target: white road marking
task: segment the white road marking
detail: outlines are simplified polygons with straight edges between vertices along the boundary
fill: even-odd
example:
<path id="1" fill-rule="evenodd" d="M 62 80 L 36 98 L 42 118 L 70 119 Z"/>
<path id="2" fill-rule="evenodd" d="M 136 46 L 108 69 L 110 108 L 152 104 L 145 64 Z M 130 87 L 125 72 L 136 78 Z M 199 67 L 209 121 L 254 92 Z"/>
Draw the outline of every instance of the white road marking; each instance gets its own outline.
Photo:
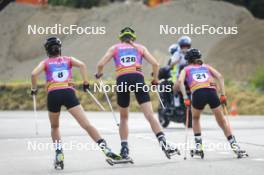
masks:
<path id="1" fill-rule="evenodd" d="M 264 158 L 254 158 L 256 159 L 252 159 L 250 160 L 257 161 L 264 161 Z"/>

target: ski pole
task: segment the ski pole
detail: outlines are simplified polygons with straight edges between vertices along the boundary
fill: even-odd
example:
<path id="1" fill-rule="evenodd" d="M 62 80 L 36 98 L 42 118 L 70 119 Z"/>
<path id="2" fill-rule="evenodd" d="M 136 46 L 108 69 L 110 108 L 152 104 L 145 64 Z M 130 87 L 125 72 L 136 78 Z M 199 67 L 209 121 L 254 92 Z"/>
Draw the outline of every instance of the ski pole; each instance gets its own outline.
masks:
<path id="1" fill-rule="evenodd" d="M 87 92 L 93 99 L 96 103 L 101 109 L 101 110 L 105 111 L 105 109 L 102 105 L 91 92 L 87 89 L 86 92 L 87 90 Z"/>
<path id="2" fill-rule="evenodd" d="M 38 135 L 38 128 L 37 115 L 36 101 L 36 95 L 31 96 L 33 97 L 33 108 L 34 112 L 35 126 L 36 135 Z"/>
<path id="3" fill-rule="evenodd" d="M 103 90 L 108 103 L 111 111 L 113 115 L 113 117 L 117 126 L 119 127 L 119 122 L 118 124 L 117 118 L 114 111 L 111 103 L 108 95 L 105 89 L 105 86 L 102 80 L 103 79 L 99 79 L 100 83 L 103 87 Z"/>
<path id="4" fill-rule="evenodd" d="M 162 100 L 158 91 L 158 87 L 157 87 L 155 92 L 156 92 L 157 95 L 163 109 L 165 109 L 165 107 Z"/>
<path id="5" fill-rule="evenodd" d="M 184 156 L 184 160 L 188 159 L 187 158 L 187 150 L 188 144 L 187 146 L 188 142 L 188 131 L 189 117 L 189 111 L 190 107 L 186 107 L 186 114 L 185 129 L 185 145 Z"/>

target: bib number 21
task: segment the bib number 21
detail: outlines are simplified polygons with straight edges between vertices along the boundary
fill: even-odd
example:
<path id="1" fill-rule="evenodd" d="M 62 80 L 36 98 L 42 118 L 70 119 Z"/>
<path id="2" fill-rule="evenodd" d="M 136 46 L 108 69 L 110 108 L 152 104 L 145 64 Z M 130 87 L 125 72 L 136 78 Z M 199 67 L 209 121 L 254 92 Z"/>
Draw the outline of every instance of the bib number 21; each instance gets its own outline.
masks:
<path id="1" fill-rule="evenodd" d="M 193 74 L 193 79 L 198 82 L 203 82 L 207 81 L 209 77 L 207 73 L 195 73 L 197 74 Z"/>

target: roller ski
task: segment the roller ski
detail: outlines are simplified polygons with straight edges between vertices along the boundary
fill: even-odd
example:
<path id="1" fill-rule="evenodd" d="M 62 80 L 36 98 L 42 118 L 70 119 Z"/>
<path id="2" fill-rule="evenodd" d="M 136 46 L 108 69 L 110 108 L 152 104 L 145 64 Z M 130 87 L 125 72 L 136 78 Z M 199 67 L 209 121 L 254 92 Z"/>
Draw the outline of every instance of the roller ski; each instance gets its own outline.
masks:
<path id="1" fill-rule="evenodd" d="M 60 150 L 56 150 L 56 154 L 54 162 L 54 167 L 57 171 L 59 169 L 63 170 L 64 168 L 64 155 L 62 151 Z"/>
<path id="2" fill-rule="evenodd" d="M 232 145 L 231 143 L 231 147 L 234 152 L 237 156 L 238 159 L 248 157 L 249 156 L 246 152 L 245 150 L 241 150 L 241 149 L 237 143 L 233 143 Z"/>
<path id="3" fill-rule="evenodd" d="M 204 159 L 204 154 L 203 147 L 201 144 L 200 146 L 196 146 L 198 147 L 190 151 L 191 158 L 192 157 L 193 157 L 197 156 L 201 158 L 202 159 Z"/>
<path id="4" fill-rule="evenodd" d="M 122 157 L 119 155 L 113 152 L 108 148 L 106 147 L 103 151 L 105 154 L 107 158 L 106 157 L 106 162 L 110 165 L 112 166 L 116 164 L 120 164 L 120 162 L 125 163 L 124 162 L 124 161 L 122 162 Z"/>
<path id="5" fill-rule="evenodd" d="M 165 155 L 168 159 L 172 159 L 170 158 L 175 155 L 180 155 L 180 152 L 177 148 L 170 145 L 166 142 L 165 137 L 161 137 L 160 139 L 159 137 L 159 142 L 161 146 L 162 150 L 165 154 Z"/>
<path id="6" fill-rule="evenodd" d="M 123 145 L 120 152 L 120 159 L 116 160 L 117 159 L 112 160 L 114 159 L 108 159 L 107 162 L 112 166 L 116 164 L 128 164 L 126 163 L 134 164 L 134 163 L 133 159 L 129 157 L 129 149 L 127 145 L 127 143 L 124 147 Z"/>

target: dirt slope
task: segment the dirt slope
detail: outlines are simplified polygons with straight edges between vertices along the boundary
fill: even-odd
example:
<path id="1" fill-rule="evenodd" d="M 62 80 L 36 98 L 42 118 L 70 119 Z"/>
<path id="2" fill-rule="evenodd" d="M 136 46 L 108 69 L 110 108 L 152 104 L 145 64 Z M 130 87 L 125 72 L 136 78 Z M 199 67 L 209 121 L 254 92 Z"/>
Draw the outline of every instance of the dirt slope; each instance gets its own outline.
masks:
<path id="1" fill-rule="evenodd" d="M 229 36 L 217 43 L 209 53 L 207 59 L 209 63 L 211 63 L 227 76 L 229 78 L 240 80 L 244 80 L 250 78 L 255 73 L 256 67 L 260 66 L 264 66 L 264 50 L 263 52 L 264 44 L 264 21 L 255 20 L 253 21 L 249 21 L 244 23 L 239 26 L 239 34 L 234 36 Z"/>
<path id="2" fill-rule="evenodd" d="M 57 23 L 64 25 L 76 24 L 80 26 L 106 26 L 106 35 L 68 35 L 60 36 L 63 41 L 63 54 L 75 56 L 86 62 L 88 66 L 90 74 L 94 73 L 96 63 L 104 53 L 108 47 L 117 42 L 117 36 L 121 28 L 128 25 L 134 27 L 138 36 L 138 41 L 147 46 L 158 58 L 161 64 L 165 63 L 167 59 L 167 50 L 168 46 L 176 41 L 179 35 L 159 35 L 159 27 L 161 24 L 173 26 L 184 26 L 188 23 L 196 25 L 208 24 L 215 26 L 235 26 L 247 21 L 254 21 L 253 17 L 246 9 L 229 4 L 229 3 L 206 0 L 201 1 L 197 0 L 180 0 L 163 5 L 153 9 L 149 9 L 140 3 L 122 4 L 117 3 L 109 6 L 87 10 L 83 9 L 79 10 L 60 7 L 49 7 L 43 8 L 24 5 L 10 4 L 7 8 L 0 12 L 0 21 L 1 25 L 0 36 L 0 80 L 4 81 L 12 79 L 28 79 L 32 68 L 38 62 L 46 56 L 43 50 L 43 42 L 47 35 L 27 35 L 27 27 L 30 23 L 45 26 L 52 26 Z M 200 48 L 205 56 L 215 46 L 219 47 L 217 44 L 227 36 L 221 35 L 193 35 L 193 46 Z M 111 63 L 106 69 L 108 77 L 114 74 Z M 244 36 L 246 41 L 247 35 L 243 36 L 247 31 L 240 32 L 239 37 Z M 149 70 L 150 66 L 144 68 Z M 252 29 L 249 25 L 248 30 Z M 238 39 L 233 41 L 239 42 Z"/>

